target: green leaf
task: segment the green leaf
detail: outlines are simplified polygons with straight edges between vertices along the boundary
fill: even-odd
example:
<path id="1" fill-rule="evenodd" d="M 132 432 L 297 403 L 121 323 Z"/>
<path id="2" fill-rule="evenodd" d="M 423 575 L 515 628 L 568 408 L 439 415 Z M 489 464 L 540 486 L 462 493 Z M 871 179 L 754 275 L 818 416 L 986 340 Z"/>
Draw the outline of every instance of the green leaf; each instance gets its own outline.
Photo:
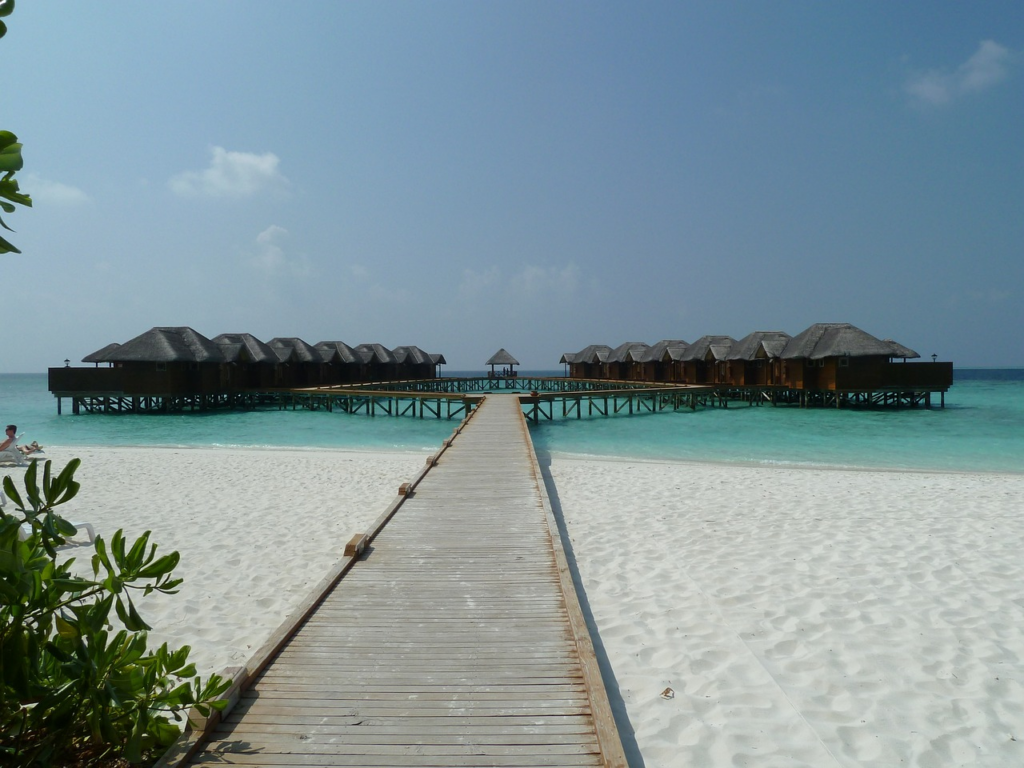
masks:
<path id="1" fill-rule="evenodd" d="M 73 640 L 80 637 L 80 633 L 79 629 L 76 625 L 69 622 L 57 614 L 55 621 L 58 633 L 61 637 L 69 640 Z"/>
<path id="2" fill-rule="evenodd" d="M 21 254 L 22 252 L 12 244 L 0 235 L 0 254 L 7 253 L 14 253 Z M 1 220 L 0 224 L 2 224 Z"/>
<path id="3" fill-rule="evenodd" d="M 23 167 L 23 160 L 21 152 L 23 145 L 15 141 L 0 147 L 0 172 L 8 172 L 21 170 Z"/>
<path id="4" fill-rule="evenodd" d="M 171 573 L 177 566 L 180 561 L 180 554 L 176 551 L 164 556 L 163 556 L 138 572 L 138 576 L 145 579 L 156 578 Z"/>
<path id="5" fill-rule="evenodd" d="M 0 2 L 0 17 L 4 17 L 8 16 L 13 12 L 15 4 L 15 0 L 4 0 Z"/>
<path id="6" fill-rule="evenodd" d="M 10 475 L 4 477 L 3 483 L 4 493 L 20 508 L 24 508 L 24 503 L 13 482 L 13 481 Z"/>

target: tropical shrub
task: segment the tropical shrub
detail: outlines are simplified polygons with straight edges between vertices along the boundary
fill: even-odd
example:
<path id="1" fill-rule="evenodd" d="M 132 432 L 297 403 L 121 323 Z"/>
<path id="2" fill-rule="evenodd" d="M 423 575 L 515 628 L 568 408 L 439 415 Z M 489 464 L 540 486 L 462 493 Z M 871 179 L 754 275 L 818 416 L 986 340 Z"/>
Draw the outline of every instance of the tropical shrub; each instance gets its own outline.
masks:
<path id="1" fill-rule="evenodd" d="M 0 764 L 7 766 L 106 765 L 121 757 L 133 764 L 151 760 L 178 736 L 184 713 L 191 705 L 204 714 L 222 705 L 212 700 L 229 686 L 216 674 L 204 683 L 188 661 L 189 646 L 170 651 L 165 643 L 154 651 L 147 650 L 147 626 L 133 602 L 132 594 L 173 593 L 182 580 L 171 577 L 180 555 L 176 552 L 160 556 L 147 531 L 129 547 L 120 529 L 111 537 L 109 547 L 102 537 L 95 538 L 90 577 L 75 574 L 74 559 L 59 560 L 57 551 L 77 530 L 54 509 L 74 498 L 80 488 L 73 476 L 81 461 L 75 458 L 57 476 L 51 476 L 51 462 L 46 460 L 39 485 L 36 462 L 25 471 L 23 497 L 9 476 L 3 479 L 3 490 L 17 508 L 15 514 L 0 509 Z"/>

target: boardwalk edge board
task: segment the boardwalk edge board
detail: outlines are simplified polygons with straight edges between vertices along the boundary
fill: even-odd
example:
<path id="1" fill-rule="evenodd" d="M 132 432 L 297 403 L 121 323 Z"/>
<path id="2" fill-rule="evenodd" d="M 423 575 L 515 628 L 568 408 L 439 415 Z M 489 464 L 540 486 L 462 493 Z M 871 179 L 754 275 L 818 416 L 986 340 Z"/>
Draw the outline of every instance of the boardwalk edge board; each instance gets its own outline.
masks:
<path id="1" fill-rule="evenodd" d="M 572 578 L 564 548 L 547 492 L 534 446 L 530 438 L 525 414 L 520 411 L 521 427 L 525 432 L 531 467 L 548 524 L 550 538 L 569 621 L 576 643 L 584 681 L 590 700 L 591 709 L 605 768 L 629 768 L 627 762 L 593 644 Z"/>

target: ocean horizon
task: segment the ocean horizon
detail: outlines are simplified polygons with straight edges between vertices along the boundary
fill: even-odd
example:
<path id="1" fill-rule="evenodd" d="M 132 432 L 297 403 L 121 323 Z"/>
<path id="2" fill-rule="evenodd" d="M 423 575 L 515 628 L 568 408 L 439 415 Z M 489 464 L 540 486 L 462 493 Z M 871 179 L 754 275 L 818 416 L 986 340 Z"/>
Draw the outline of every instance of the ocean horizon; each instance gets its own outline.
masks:
<path id="1" fill-rule="evenodd" d="M 945 396 L 945 407 L 865 410 L 734 404 L 729 407 L 641 415 L 560 419 L 529 426 L 539 455 L 556 454 L 631 460 L 709 462 L 773 466 L 1024 473 L 1024 368 L 955 369 L 955 383 Z M 47 390 L 47 374 L 0 374 L 0 422 L 17 424 L 22 443 L 36 441 L 45 446 L 148 446 L 329 449 L 431 452 L 449 435 L 457 422 L 443 419 L 354 415 L 298 410 L 270 410 L 139 415 L 57 414 L 57 401 Z M 520 375 L 563 376 L 563 371 L 522 371 Z M 483 371 L 457 371 L 446 376 L 485 375 Z"/>

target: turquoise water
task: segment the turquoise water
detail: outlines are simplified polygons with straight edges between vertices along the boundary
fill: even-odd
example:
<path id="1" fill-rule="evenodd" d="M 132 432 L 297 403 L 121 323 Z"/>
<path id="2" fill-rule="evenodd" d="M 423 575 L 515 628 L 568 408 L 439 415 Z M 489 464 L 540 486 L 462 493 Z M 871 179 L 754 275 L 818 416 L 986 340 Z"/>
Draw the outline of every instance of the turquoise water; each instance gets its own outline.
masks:
<path id="1" fill-rule="evenodd" d="M 675 413 L 559 420 L 531 427 L 538 451 L 600 456 L 785 465 L 1024 472 L 1024 370 L 956 371 L 956 383 L 946 397 L 946 408 L 870 411 L 735 405 L 727 409 L 711 408 Z M 44 445 L 136 445 L 325 447 L 373 450 L 432 451 L 450 434 L 455 424 L 448 420 L 354 416 L 337 413 L 293 411 L 156 415 L 56 415 L 56 400 L 47 392 L 45 375 L 0 375 L 0 423 L 17 423 L 25 443 L 35 440 Z"/>

